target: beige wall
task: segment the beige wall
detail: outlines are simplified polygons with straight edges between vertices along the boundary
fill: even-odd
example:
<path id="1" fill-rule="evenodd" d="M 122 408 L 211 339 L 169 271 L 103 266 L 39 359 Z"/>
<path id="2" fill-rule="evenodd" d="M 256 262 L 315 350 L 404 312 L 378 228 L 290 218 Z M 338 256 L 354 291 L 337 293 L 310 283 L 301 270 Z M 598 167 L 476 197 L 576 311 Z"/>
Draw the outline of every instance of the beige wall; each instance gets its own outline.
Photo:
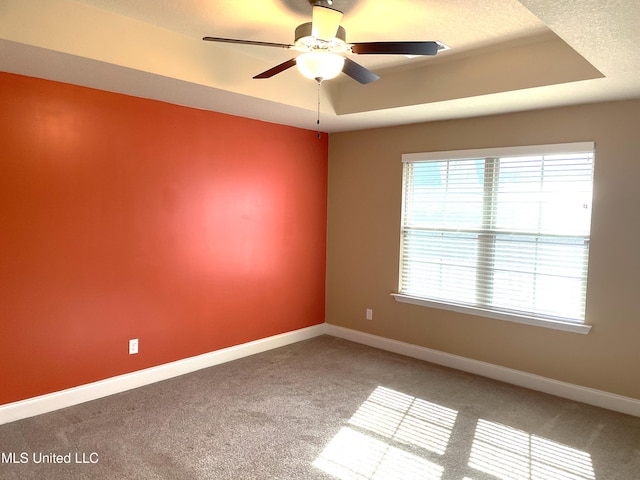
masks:
<path id="1" fill-rule="evenodd" d="M 640 128 L 640 101 L 635 100 L 502 115 L 333 134 L 330 138 L 326 319 L 329 323 L 567 382 L 640 399 Z M 559 331 L 396 302 L 389 294 L 397 290 L 400 229 L 402 153 L 571 142 L 596 141 L 594 200 L 586 319 L 593 328 L 588 335 Z M 373 321 L 365 319 L 365 308 L 374 308 Z"/>

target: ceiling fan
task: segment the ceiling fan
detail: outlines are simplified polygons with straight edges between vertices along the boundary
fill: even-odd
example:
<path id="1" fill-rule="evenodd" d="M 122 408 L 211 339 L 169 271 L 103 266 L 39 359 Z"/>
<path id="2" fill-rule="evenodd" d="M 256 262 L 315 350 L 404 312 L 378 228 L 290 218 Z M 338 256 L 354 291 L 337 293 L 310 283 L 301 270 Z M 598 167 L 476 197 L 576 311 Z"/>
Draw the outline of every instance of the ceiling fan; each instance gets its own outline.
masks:
<path id="1" fill-rule="evenodd" d="M 435 55 L 446 46 L 438 41 L 407 41 L 346 43 L 346 31 L 340 24 L 343 15 L 341 11 L 331 8 L 332 0 L 317 0 L 312 2 L 312 22 L 303 23 L 296 28 L 294 44 L 286 44 L 205 36 L 203 40 L 207 41 L 291 49 L 302 53 L 253 77 L 255 79 L 270 78 L 296 65 L 303 75 L 320 83 L 336 76 L 341 72 L 364 85 L 379 79 L 378 75 L 344 55 L 365 55 L 370 54 L 419 56 L 420 55 Z"/>

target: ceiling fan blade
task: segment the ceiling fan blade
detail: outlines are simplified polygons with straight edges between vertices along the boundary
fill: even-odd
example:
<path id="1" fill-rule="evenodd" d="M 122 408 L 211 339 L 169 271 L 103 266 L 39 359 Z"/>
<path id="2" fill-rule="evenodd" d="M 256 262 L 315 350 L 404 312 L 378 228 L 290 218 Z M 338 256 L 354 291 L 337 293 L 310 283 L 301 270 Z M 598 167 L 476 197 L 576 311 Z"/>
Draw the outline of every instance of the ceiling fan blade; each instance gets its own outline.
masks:
<path id="1" fill-rule="evenodd" d="M 436 55 L 441 46 L 437 42 L 433 41 L 402 41 L 398 42 L 380 42 L 356 43 L 351 45 L 351 51 L 355 54 L 389 54 L 412 55 Z"/>
<path id="2" fill-rule="evenodd" d="M 315 5 L 317 6 L 313 6 L 312 15 L 312 36 L 318 39 L 328 41 L 334 38 L 340 25 L 341 20 L 343 16 L 343 12 L 328 7 Z"/>
<path id="3" fill-rule="evenodd" d="M 369 70 L 361 65 L 357 63 L 346 57 L 344 65 L 342 72 L 362 84 L 366 84 L 370 83 L 379 79 L 379 76 Z"/>
<path id="4" fill-rule="evenodd" d="M 270 78 L 281 72 L 290 68 L 296 65 L 296 60 L 297 59 L 293 58 L 282 63 L 253 77 L 255 79 L 261 79 Z"/>
<path id="5" fill-rule="evenodd" d="M 277 43 L 246 40 L 231 39 L 229 38 L 211 37 L 207 36 L 202 39 L 206 41 L 237 44 L 248 45 L 262 46 L 273 47 L 286 48 L 288 49 L 293 47 L 293 45 Z"/>

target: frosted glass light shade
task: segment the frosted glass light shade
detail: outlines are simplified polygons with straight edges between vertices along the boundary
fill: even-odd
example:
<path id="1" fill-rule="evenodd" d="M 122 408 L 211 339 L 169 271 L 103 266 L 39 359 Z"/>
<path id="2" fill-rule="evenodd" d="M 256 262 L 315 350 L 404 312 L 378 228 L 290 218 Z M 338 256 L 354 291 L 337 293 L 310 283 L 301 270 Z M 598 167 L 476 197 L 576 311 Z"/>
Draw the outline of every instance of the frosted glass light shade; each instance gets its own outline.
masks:
<path id="1" fill-rule="evenodd" d="M 319 81 L 326 80 L 336 77 L 343 69 L 345 59 L 340 55 L 334 53 L 319 51 L 314 51 L 300 54 L 296 59 L 297 66 L 302 75 L 310 79 L 314 79 Z"/>

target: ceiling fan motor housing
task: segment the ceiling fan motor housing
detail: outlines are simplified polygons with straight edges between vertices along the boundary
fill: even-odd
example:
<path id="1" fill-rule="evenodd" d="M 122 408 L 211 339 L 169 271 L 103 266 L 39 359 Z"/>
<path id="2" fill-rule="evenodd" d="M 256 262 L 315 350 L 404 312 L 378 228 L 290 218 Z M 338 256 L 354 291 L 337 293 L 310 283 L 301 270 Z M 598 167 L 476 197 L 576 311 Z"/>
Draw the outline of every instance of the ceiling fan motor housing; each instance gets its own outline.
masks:
<path id="1" fill-rule="evenodd" d="M 318 6 L 329 7 L 333 4 L 333 0 L 311 0 L 308 2 L 312 5 L 310 6 Z"/>

